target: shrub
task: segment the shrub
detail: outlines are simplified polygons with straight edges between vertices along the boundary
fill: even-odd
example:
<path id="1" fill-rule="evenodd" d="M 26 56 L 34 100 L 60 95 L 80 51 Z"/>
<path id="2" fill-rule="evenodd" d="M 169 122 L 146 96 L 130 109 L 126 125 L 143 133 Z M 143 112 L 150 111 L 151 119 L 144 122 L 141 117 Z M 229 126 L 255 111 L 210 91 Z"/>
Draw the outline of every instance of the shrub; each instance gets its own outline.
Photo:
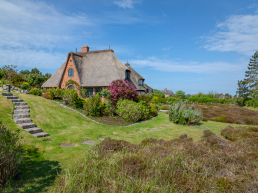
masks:
<path id="1" fill-rule="evenodd" d="M 86 112 L 86 115 L 89 115 L 94 117 L 98 117 L 104 114 L 104 111 L 106 107 L 106 104 L 101 102 L 101 98 L 97 92 L 97 95 L 91 95 L 86 103 L 84 103 L 84 108 Z"/>
<path id="2" fill-rule="evenodd" d="M 77 108 L 82 108 L 83 106 L 84 100 L 78 96 L 78 94 L 76 90 L 74 89 L 63 89 L 62 94 L 63 92 L 63 102 L 67 104 L 68 104 L 68 103 L 73 105 Z"/>
<path id="3" fill-rule="evenodd" d="M 235 121 L 233 117 L 229 116 L 219 116 L 221 117 L 211 118 L 212 121 L 220 122 L 233 123 L 235 122 Z"/>
<path id="4" fill-rule="evenodd" d="M 151 116 L 153 117 L 157 116 L 158 112 L 158 111 L 155 107 L 155 105 L 151 103 L 149 107 Z"/>
<path id="5" fill-rule="evenodd" d="M 29 93 L 34 95 L 41 96 L 42 96 L 42 94 L 41 90 L 38 89 L 38 88 L 35 88 L 31 89 Z"/>
<path id="6" fill-rule="evenodd" d="M 51 95 L 53 99 L 58 98 L 62 98 L 64 94 L 64 90 L 63 89 L 59 89 L 59 87 L 55 88 L 52 88 L 47 91 L 49 91 L 49 95 Z"/>
<path id="7" fill-rule="evenodd" d="M 47 92 L 43 94 L 43 98 L 49 99 L 53 99 L 53 98 L 49 93 L 49 91 L 47 91 Z"/>
<path id="8" fill-rule="evenodd" d="M 18 167 L 21 162 L 23 153 L 22 152 L 22 148 L 18 141 L 19 141 L 19 131 L 13 133 L 3 125 L 1 119 L 0 121 L 0 189 L 4 187 L 4 186 L 8 184 L 16 174 L 17 170 Z"/>
<path id="9" fill-rule="evenodd" d="M 179 102 L 179 103 L 171 105 L 169 108 L 169 120 L 177 124 L 192 124 L 197 123 L 202 120 L 202 114 L 201 110 L 194 110 L 194 104 L 190 105 L 187 104 L 187 102 Z"/>
<path id="10" fill-rule="evenodd" d="M 152 103 L 157 104 L 158 102 L 158 97 L 157 96 L 153 96 L 152 100 L 151 101 Z"/>
<path id="11" fill-rule="evenodd" d="M 150 94 L 142 94 L 138 96 L 138 100 L 141 101 L 145 101 L 146 103 L 147 104 L 151 102 L 152 98 Z"/>
<path id="12" fill-rule="evenodd" d="M 111 91 L 106 89 L 103 89 L 101 93 L 104 98 L 109 99 L 110 99 L 111 95 Z"/>
<path id="13" fill-rule="evenodd" d="M 177 96 L 175 97 L 183 98 L 181 99 L 185 98 L 185 92 L 181 90 L 177 91 L 175 95 Z"/>
<path id="14" fill-rule="evenodd" d="M 112 81 L 109 87 L 107 87 L 107 91 L 108 89 L 111 93 L 111 95 L 110 99 L 114 105 L 116 104 L 119 99 L 126 99 L 134 101 L 138 101 L 138 93 L 135 88 L 133 88 L 129 81 L 125 80 L 114 80 L 116 81 Z"/>
<path id="15" fill-rule="evenodd" d="M 169 105 L 162 105 L 161 108 L 161 110 L 168 110 L 169 109 Z"/>
<path id="16" fill-rule="evenodd" d="M 144 103 L 137 103 L 133 101 L 127 100 L 128 99 L 122 100 L 120 99 L 117 103 L 117 108 L 116 113 L 126 121 L 129 122 L 136 122 L 139 120 L 144 120 L 150 118 L 150 111 L 149 107 L 145 106 Z"/>

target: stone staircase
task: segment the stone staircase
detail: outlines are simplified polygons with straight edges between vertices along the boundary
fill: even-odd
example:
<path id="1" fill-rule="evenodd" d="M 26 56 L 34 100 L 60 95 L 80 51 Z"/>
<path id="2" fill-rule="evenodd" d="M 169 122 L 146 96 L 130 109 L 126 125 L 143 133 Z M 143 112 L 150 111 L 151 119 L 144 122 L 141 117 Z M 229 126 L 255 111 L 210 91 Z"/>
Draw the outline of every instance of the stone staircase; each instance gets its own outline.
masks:
<path id="1" fill-rule="evenodd" d="M 36 137 L 45 137 L 50 135 L 47 133 L 42 132 L 42 130 L 35 125 L 30 118 L 30 113 L 29 115 L 30 110 L 28 105 L 21 99 L 18 99 L 18 97 L 13 95 L 12 93 L 2 93 L 3 96 L 12 101 L 15 107 L 14 113 L 13 116 L 15 123 L 17 124 L 26 131 Z"/>

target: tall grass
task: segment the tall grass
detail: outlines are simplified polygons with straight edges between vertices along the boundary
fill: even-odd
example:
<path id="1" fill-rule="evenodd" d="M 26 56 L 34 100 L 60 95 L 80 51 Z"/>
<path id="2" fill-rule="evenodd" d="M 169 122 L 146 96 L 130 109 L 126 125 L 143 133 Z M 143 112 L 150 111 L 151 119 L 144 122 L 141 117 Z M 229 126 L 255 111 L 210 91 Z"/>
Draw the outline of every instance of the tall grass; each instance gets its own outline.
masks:
<path id="1" fill-rule="evenodd" d="M 193 142 L 187 135 L 182 135 L 180 138 L 169 141 L 159 140 L 150 138 L 143 140 L 140 144 L 136 145 L 130 143 L 122 140 L 106 139 L 93 150 L 87 153 L 83 160 L 72 166 L 56 180 L 53 192 L 256 192 L 258 189 L 257 161 L 258 139 L 257 134 L 253 131 L 258 131 L 258 129 L 250 129 L 245 132 L 239 132 L 239 129 L 231 128 L 226 128 L 221 134 L 229 136 L 233 133 L 238 133 L 238 138 L 231 141 L 224 140 L 217 136 L 209 130 L 205 130 L 203 139 L 197 142 Z"/>
<path id="2" fill-rule="evenodd" d="M 23 153 L 22 154 L 22 149 L 20 143 L 19 145 L 19 141 L 18 132 L 12 132 L 2 124 L 2 122 L 0 119 L 0 190 L 6 186 L 7 184 L 11 182 L 13 177 L 16 175 L 18 167 L 21 162 Z"/>

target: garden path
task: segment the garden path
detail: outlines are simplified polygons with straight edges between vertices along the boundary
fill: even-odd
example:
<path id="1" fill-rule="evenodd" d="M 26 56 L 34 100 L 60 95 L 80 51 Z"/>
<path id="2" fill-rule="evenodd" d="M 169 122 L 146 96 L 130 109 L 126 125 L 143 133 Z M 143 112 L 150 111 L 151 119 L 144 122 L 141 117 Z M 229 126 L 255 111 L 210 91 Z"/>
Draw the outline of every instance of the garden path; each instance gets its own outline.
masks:
<path id="1" fill-rule="evenodd" d="M 22 99 L 18 99 L 18 97 L 13 95 L 12 93 L 2 93 L 3 96 L 12 101 L 15 107 L 14 113 L 13 116 L 15 123 L 17 124 L 26 131 L 36 137 L 45 137 L 50 135 L 48 133 L 44 133 L 39 127 L 38 129 L 35 123 L 32 123 L 32 121 L 30 117 L 30 111 L 29 107 Z"/>

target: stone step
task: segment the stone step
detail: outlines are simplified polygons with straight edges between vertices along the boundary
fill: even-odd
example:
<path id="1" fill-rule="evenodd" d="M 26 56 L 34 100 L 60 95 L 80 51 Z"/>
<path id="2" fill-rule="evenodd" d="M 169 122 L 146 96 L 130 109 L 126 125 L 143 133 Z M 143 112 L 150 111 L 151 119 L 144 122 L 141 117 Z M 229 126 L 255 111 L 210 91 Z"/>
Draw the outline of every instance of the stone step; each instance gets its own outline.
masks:
<path id="1" fill-rule="evenodd" d="M 15 108 L 16 110 L 23 109 L 27 109 L 31 108 L 27 105 L 22 105 L 24 106 L 16 106 Z"/>
<path id="2" fill-rule="evenodd" d="M 31 111 L 28 109 L 17 109 L 19 110 L 14 110 L 14 114 L 20 114 L 29 113 Z"/>
<path id="3" fill-rule="evenodd" d="M 43 131 L 39 128 L 35 127 L 34 128 L 24 129 L 26 131 L 31 134 L 35 134 L 40 133 Z"/>
<path id="4" fill-rule="evenodd" d="M 25 113 L 21 114 L 14 114 L 13 117 L 15 119 L 28 118 L 30 118 L 30 114 L 28 113 Z"/>
<path id="5" fill-rule="evenodd" d="M 16 102 L 22 102 L 24 100 L 20 99 L 10 99 L 13 103 Z"/>
<path id="6" fill-rule="evenodd" d="M 6 96 L 7 99 L 18 99 L 18 97 L 16 96 Z"/>
<path id="7" fill-rule="evenodd" d="M 42 132 L 40 133 L 32 134 L 33 136 L 38 137 L 45 137 L 50 135 L 47 133 Z"/>
<path id="8" fill-rule="evenodd" d="M 23 118 L 19 119 L 16 119 L 14 120 L 16 124 L 21 124 L 30 123 L 33 121 L 29 118 Z"/>
<path id="9" fill-rule="evenodd" d="M 3 96 L 13 96 L 13 94 L 11 93 L 2 93 Z"/>
<path id="10" fill-rule="evenodd" d="M 25 102 L 14 102 L 15 107 L 16 106 L 20 106 L 27 105 L 27 103 Z"/>
<path id="11" fill-rule="evenodd" d="M 32 123 L 24 123 L 22 124 L 18 124 L 21 128 L 26 129 L 37 127 L 36 124 Z"/>

